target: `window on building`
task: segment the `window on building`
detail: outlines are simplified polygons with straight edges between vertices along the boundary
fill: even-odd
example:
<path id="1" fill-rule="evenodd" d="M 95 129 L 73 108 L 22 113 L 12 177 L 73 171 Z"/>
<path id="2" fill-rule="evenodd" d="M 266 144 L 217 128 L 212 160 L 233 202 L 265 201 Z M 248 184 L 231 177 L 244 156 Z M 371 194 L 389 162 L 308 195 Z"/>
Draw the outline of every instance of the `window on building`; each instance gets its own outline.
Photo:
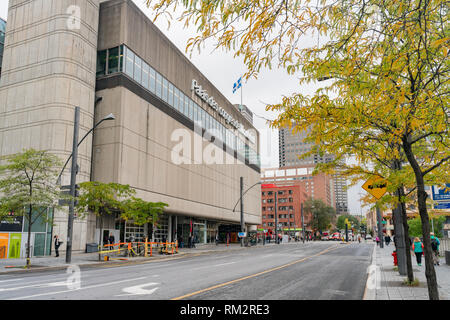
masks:
<path id="1" fill-rule="evenodd" d="M 152 93 L 155 93 L 156 91 L 156 72 L 153 68 L 149 67 L 150 71 L 149 74 L 150 72 L 149 84 L 149 88 Z"/>
<path id="2" fill-rule="evenodd" d="M 97 76 L 101 76 L 106 74 L 106 61 L 107 51 L 105 50 L 101 50 L 103 51 L 99 51 L 97 55 L 97 63 L 96 74 Z"/>
<path id="3" fill-rule="evenodd" d="M 174 107 L 174 88 L 173 86 L 169 81 L 168 86 L 168 102 L 170 106 Z"/>
<path id="4" fill-rule="evenodd" d="M 147 89 L 149 89 L 149 65 L 147 63 L 143 62 L 142 67 L 142 85 Z"/>
<path id="5" fill-rule="evenodd" d="M 160 99 L 162 96 L 162 77 L 157 71 L 156 73 L 156 94 Z"/>
<path id="6" fill-rule="evenodd" d="M 108 72 L 109 74 L 119 72 L 120 51 L 120 47 L 114 47 L 116 48 L 109 49 L 108 56 Z"/>
<path id="7" fill-rule="evenodd" d="M 168 82 L 163 76 L 162 78 L 162 97 L 163 101 L 168 102 Z"/>
<path id="8" fill-rule="evenodd" d="M 133 78 L 134 60 L 134 53 L 130 50 L 127 48 L 125 48 L 125 54 L 126 58 L 125 67 L 125 73 L 131 77 L 132 78 Z"/>
<path id="9" fill-rule="evenodd" d="M 139 83 L 141 83 L 142 71 L 142 61 L 136 54 L 135 58 L 134 71 L 134 80 Z"/>

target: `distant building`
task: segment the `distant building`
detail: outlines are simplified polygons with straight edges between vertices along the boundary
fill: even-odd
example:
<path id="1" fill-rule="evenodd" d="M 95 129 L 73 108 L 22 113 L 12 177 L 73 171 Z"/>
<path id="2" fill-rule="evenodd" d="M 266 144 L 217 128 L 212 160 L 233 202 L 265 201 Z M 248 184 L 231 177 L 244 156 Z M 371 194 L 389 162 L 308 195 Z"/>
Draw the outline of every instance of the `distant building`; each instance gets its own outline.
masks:
<path id="1" fill-rule="evenodd" d="M 334 155 L 326 154 L 322 155 L 315 153 L 302 159 L 299 159 L 301 156 L 309 152 L 314 148 L 315 144 L 304 141 L 308 134 L 308 132 L 300 132 L 294 135 L 291 128 L 283 128 L 279 130 L 279 164 L 280 168 L 288 167 L 305 168 L 313 167 L 320 163 L 326 163 L 330 162 L 334 159 Z M 332 207 L 336 208 L 336 214 L 348 214 L 348 199 L 346 178 L 338 173 L 333 175 L 332 174 L 335 203 Z"/>
<path id="2" fill-rule="evenodd" d="M 296 232 L 302 231 L 301 214 L 301 204 L 307 199 L 307 195 L 304 191 L 303 187 L 299 185 L 282 186 L 278 186 L 274 184 L 262 184 L 261 190 L 262 224 L 258 226 L 258 230 L 264 230 L 269 234 L 275 235 L 275 212 L 277 212 L 278 218 L 278 229 L 279 233 L 290 234 L 294 236 Z M 310 224 L 311 222 L 311 215 L 304 213 L 304 218 L 305 232 L 311 232 Z M 276 195 L 276 203 L 275 200 L 275 193 Z"/>
<path id="3" fill-rule="evenodd" d="M 264 184 L 274 184 L 278 186 L 288 186 L 297 185 L 301 186 L 308 198 L 320 199 L 329 206 L 336 208 L 335 207 L 334 191 L 333 180 L 331 176 L 323 173 L 319 173 L 315 175 L 311 175 L 314 169 L 314 165 L 310 165 L 309 167 L 297 167 L 293 166 L 280 168 L 266 168 L 261 170 L 261 182 Z"/>

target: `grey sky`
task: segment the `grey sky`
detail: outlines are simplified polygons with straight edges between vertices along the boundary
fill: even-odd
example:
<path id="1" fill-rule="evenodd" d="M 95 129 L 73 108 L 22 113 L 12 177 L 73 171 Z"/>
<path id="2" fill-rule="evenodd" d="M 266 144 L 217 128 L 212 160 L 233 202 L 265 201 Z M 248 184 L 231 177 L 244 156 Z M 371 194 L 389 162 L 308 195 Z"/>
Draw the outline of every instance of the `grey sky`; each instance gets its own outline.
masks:
<path id="1" fill-rule="evenodd" d="M 295 92 L 312 93 L 315 88 L 313 86 L 299 87 L 297 80 L 294 76 L 289 76 L 282 70 L 262 70 L 257 79 L 251 79 L 243 83 L 243 103 L 249 107 L 254 114 L 254 125 L 260 133 L 261 162 L 263 167 L 278 167 L 278 131 L 269 129 L 265 120 L 256 115 L 269 119 L 275 119 L 276 113 L 265 111 L 265 103 L 276 103 L 280 101 L 283 95 L 289 95 Z M 196 50 L 190 59 L 193 63 L 224 95 L 232 104 L 238 104 L 241 100 L 240 90 L 233 94 L 232 91 L 233 83 L 246 71 L 242 59 L 235 59 L 232 54 L 221 51 L 212 51 L 212 46 L 210 42 L 199 54 Z M 161 17 L 156 23 L 163 33 L 184 53 L 187 41 L 195 32 L 194 28 L 184 29 L 182 24 L 173 21 L 168 31 L 165 18 Z M 359 193 L 365 192 L 361 187 L 363 180 L 356 186 L 352 187 L 348 190 L 349 210 L 352 214 L 360 215 Z M 7 19 L 8 0 L 1 0 L 0 5 L 0 17 Z M 144 6 L 144 0 L 132 0 L 150 17 L 150 10 Z M 363 208 L 363 215 L 367 208 Z"/>

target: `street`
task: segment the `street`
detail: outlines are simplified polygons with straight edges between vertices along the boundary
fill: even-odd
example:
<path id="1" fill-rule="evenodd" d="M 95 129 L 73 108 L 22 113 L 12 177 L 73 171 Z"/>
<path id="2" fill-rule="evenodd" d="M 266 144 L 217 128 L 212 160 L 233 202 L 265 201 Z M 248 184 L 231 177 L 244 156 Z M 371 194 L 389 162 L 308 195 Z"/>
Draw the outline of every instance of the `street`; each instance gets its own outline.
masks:
<path id="1" fill-rule="evenodd" d="M 56 300 L 146 300 L 150 299 L 161 300 L 175 299 L 220 300 L 359 300 L 363 298 L 367 277 L 367 269 L 370 263 L 373 243 L 357 243 L 343 244 L 339 242 L 292 242 L 288 244 L 259 246 L 230 252 L 218 252 L 161 261 L 150 261 L 144 264 L 84 269 L 70 274 L 65 271 L 39 272 L 27 274 L 5 275 L 0 276 L 0 300 L 25 300 L 29 299 Z"/>

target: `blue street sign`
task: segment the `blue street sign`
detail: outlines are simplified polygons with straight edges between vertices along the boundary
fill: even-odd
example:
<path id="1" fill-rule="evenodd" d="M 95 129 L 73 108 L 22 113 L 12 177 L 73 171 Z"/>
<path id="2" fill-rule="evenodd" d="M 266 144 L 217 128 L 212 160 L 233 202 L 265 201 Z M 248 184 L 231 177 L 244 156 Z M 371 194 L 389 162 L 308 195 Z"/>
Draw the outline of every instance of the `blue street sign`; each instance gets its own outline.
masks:
<path id="1" fill-rule="evenodd" d="M 438 203 L 434 204 L 434 209 L 450 209 L 450 202 L 440 202 L 442 203 Z"/>
<path id="2" fill-rule="evenodd" d="M 438 186 L 433 186 L 432 188 L 432 192 L 433 200 L 436 201 L 449 201 L 450 203 L 450 183 L 446 183 L 446 188 L 438 188 Z"/>

